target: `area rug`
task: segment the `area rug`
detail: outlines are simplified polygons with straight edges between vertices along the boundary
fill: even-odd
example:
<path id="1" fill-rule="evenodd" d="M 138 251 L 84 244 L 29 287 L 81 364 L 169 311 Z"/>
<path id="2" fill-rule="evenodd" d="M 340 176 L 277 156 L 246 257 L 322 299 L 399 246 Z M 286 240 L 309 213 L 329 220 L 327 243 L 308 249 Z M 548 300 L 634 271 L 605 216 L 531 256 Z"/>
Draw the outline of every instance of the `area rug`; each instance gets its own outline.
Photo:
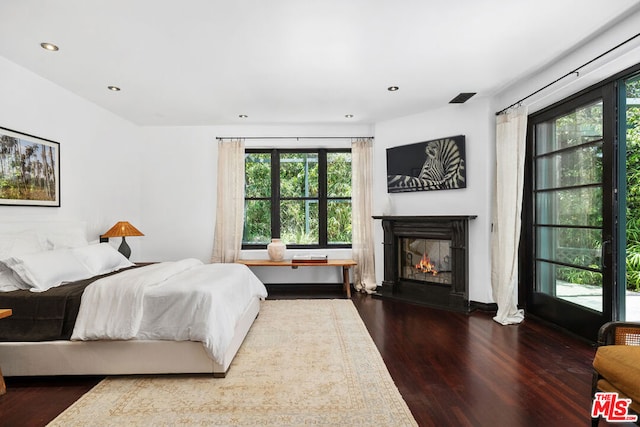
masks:
<path id="1" fill-rule="evenodd" d="M 206 376 L 150 376 L 108 377 L 87 393 L 53 421 L 49 426 L 282 426 L 417 426 L 416 422 L 398 391 L 371 337 L 350 300 L 270 300 L 262 302 L 261 311 L 233 362 L 225 379 Z"/>

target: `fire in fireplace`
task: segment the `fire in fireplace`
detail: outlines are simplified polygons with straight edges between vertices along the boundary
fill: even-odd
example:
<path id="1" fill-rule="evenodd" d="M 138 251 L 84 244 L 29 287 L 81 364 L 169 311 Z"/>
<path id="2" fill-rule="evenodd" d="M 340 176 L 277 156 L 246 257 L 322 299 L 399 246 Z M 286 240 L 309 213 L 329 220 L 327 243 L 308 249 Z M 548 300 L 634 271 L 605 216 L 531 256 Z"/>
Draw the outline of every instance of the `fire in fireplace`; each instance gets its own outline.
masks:
<path id="1" fill-rule="evenodd" d="M 433 262 L 432 264 L 430 257 L 428 257 L 426 253 L 425 253 L 419 263 L 415 265 L 415 270 L 416 268 L 419 272 L 426 273 L 430 273 L 434 276 L 438 274 L 438 270 L 436 270 L 436 266 Z"/>
<path id="2" fill-rule="evenodd" d="M 418 238 L 404 238 L 400 238 L 399 253 L 400 277 L 405 279 L 412 280 L 446 284 L 451 284 L 451 256 L 450 249 L 451 245 L 450 240 L 441 240 Z"/>

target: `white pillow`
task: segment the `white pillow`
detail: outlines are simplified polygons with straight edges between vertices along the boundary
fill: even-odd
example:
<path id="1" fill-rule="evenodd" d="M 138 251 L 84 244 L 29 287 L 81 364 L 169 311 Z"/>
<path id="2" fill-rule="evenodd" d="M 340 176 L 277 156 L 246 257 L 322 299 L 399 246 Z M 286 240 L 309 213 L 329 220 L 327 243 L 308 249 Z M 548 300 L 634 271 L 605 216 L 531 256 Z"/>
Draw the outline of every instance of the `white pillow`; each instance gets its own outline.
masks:
<path id="1" fill-rule="evenodd" d="M 0 263 L 0 292 L 6 292 L 29 288 L 29 285 L 28 285 L 18 278 L 16 278 L 12 270 L 7 267 L 2 263 Z"/>
<path id="2" fill-rule="evenodd" d="M 0 260 L 11 256 L 18 256 L 30 253 L 35 253 L 40 252 L 46 249 L 44 242 L 38 234 L 32 231 L 23 231 L 25 232 L 7 233 L 0 233 Z M 0 261 L 0 292 L 7 292 L 22 289 L 28 289 L 30 286 L 16 276 L 10 268 L 6 266 Z"/>
<path id="3" fill-rule="evenodd" d="M 100 275 L 108 273 L 127 267 L 135 265 L 108 243 L 98 243 L 100 244 L 90 245 L 72 249 L 72 251 L 81 263 L 94 275 Z"/>
<path id="4" fill-rule="evenodd" d="M 8 233 L 4 233 L 0 234 L 0 260 L 11 256 L 25 255 L 24 254 L 40 252 L 47 249 L 46 244 L 38 234 L 32 231 L 24 231 L 26 232 Z"/>
<path id="5" fill-rule="evenodd" d="M 46 232 L 46 241 L 50 249 L 54 249 L 73 248 L 87 246 L 89 243 L 86 238 L 85 231 L 81 229 L 64 229 L 59 231 L 53 231 L 51 230 Z"/>
<path id="6" fill-rule="evenodd" d="M 16 275 L 27 284 L 31 286 L 30 290 L 34 292 L 41 292 L 60 285 L 65 282 L 69 282 L 89 278 L 93 274 L 78 259 L 74 254 L 72 249 L 61 249 L 17 256 L 13 256 L 3 260 L 3 263 L 8 267 L 13 270 Z"/>

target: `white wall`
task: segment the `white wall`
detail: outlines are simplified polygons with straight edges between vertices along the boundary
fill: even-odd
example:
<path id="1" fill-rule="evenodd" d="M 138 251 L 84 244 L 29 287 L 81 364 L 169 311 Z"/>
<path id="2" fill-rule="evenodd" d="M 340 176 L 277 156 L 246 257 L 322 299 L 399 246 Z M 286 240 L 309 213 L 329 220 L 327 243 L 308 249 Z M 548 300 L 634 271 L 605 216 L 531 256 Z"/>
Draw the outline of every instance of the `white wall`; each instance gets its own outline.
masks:
<path id="1" fill-rule="evenodd" d="M 470 270 L 469 293 L 470 300 L 486 303 L 492 302 L 490 279 L 490 218 L 495 126 L 489 100 L 478 97 L 460 105 L 450 104 L 444 107 L 419 114 L 378 123 L 375 129 L 375 148 L 374 163 L 376 171 L 386 171 L 386 149 L 393 147 L 463 134 L 466 139 L 467 188 L 463 189 L 386 194 L 386 173 L 376 173 L 374 180 L 374 214 L 382 215 L 477 215 L 477 219 L 470 221 L 469 234 L 469 266 Z M 376 279 L 379 284 L 383 278 L 383 240 L 381 223 L 377 220 L 374 227 L 376 246 Z"/>
<path id="2" fill-rule="evenodd" d="M 0 206 L 0 221 L 19 218 L 54 220 L 80 220 L 86 222 L 89 236 L 96 238 L 119 220 L 127 220 L 136 226 L 140 224 L 139 133 L 136 126 L 11 62 L 0 58 L 0 126 L 59 142 L 61 159 L 61 207 L 34 207 Z M 132 258 L 135 261 L 139 242 L 131 238 Z"/>
<path id="3" fill-rule="evenodd" d="M 504 89 L 494 97 L 494 109 L 500 110 L 512 104 L 599 56 L 627 40 L 637 35 L 640 27 L 640 9 L 601 33 L 598 34 L 558 60 L 546 65 L 539 70 L 533 70 L 529 76 Z M 522 103 L 528 106 L 530 114 L 563 99 L 634 65 L 640 63 L 640 36 L 623 46 L 603 56 L 580 70 L 578 74 L 574 74 L 564 79 L 526 100 Z"/>
<path id="4" fill-rule="evenodd" d="M 146 127 L 141 129 L 143 137 L 141 180 L 142 189 L 141 198 L 143 231 L 146 235 L 143 239 L 143 257 L 149 261 L 161 261 L 192 257 L 208 262 L 212 255 L 216 202 L 217 158 L 217 137 L 240 137 L 367 136 L 372 135 L 372 129 L 366 125 L 339 126 L 213 126 L 191 127 Z M 326 269 L 300 269 L 296 271 L 282 269 L 256 268 L 255 273 L 267 283 L 326 282 L 339 283 L 342 279 L 338 270 Z M 286 139 L 253 140 L 248 138 L 245 143 L 247 148 L 268 147 L 339 147 L 350 147 L 350 140 Z M 242 258 L 267 259 L 266 250 L 243 251 Z M 334 258 L 350 258 L 350 251 L 329 251 Z"/>
<path id="5" fill-rule="evenodd" d="M 151 127 L 142 129 L 141 195 L 140 200 L 145 237 L 143 239 L 143 256 L 146 261 L 165 261 L 191 257 L 209 261 L 211 254 L 213 230 L 215 218 L 216 147 L 214 136 L 209 129 L 196 127 L 178 128 Z"/>

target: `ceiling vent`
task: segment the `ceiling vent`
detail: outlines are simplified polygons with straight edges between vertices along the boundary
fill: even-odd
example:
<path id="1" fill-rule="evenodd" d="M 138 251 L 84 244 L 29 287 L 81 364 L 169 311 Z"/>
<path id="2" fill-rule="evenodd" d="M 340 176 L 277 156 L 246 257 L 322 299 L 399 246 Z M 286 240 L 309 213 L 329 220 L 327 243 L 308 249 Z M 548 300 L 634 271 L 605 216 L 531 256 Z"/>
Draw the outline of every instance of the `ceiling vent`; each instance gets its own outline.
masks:
<path id="1" fill-rule="evenodd" d="M 449 103 L 456 104 L 460 104 L 464 103 L 477 93 L 473 92 L 471 93 L 461 93 L 459 94 L 450 101 L 449 102 Z"/>

